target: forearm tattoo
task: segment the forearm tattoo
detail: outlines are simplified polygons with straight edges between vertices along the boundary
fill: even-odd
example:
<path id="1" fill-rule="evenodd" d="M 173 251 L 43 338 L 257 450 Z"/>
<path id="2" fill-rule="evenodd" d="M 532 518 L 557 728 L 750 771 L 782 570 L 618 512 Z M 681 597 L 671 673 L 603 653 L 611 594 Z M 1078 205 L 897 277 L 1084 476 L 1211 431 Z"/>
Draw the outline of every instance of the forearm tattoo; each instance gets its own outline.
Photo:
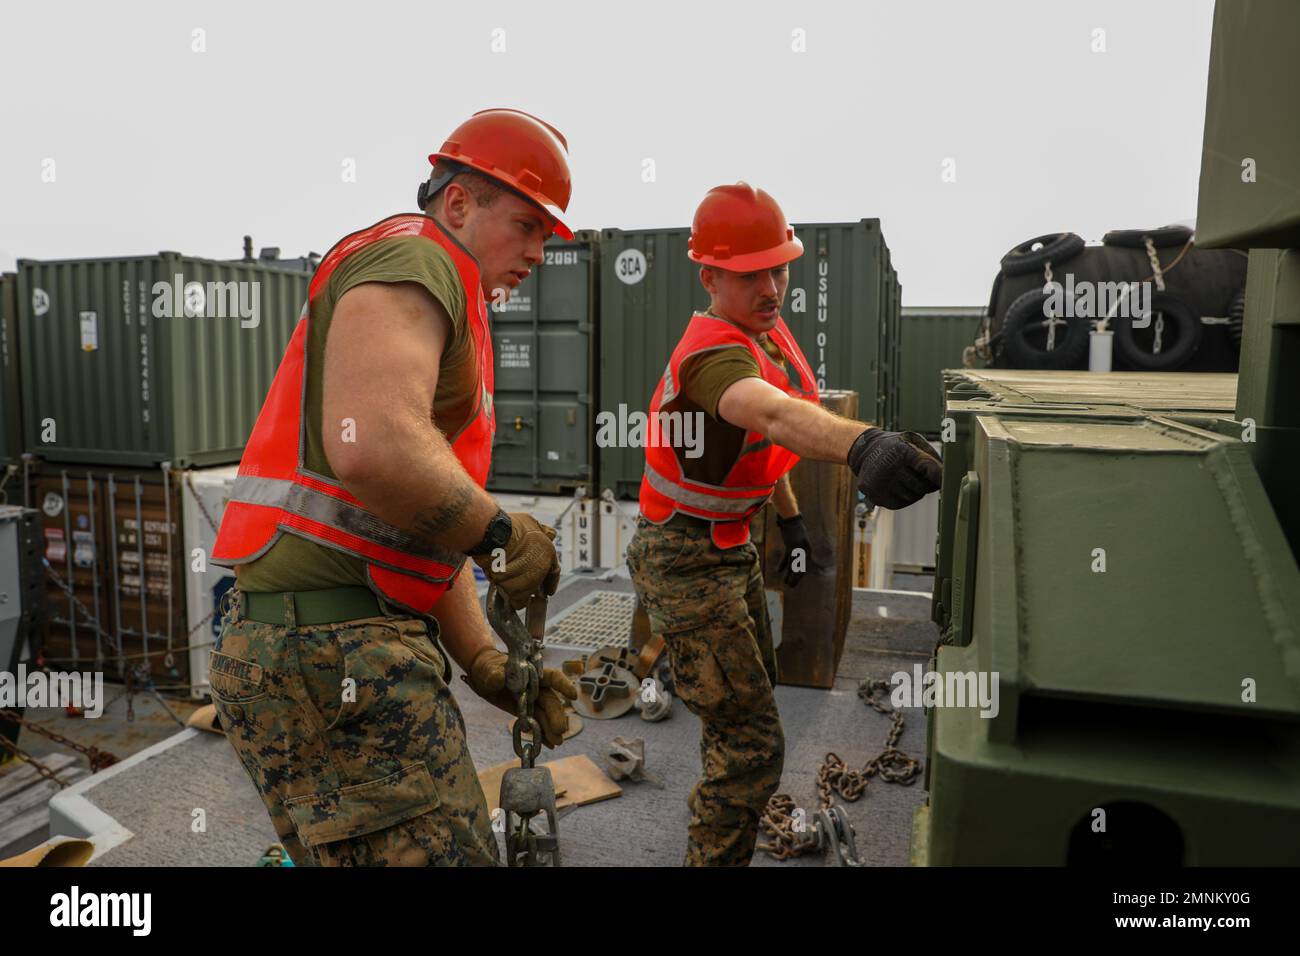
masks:
<path id="1" fill-rule="evenodd" d="M 415 533 L 434 543 L 439 543 L 446 532 L 460 524 L 469 509 L 474 497 L 472 488 L 464 482 L 460 482 L 447 501 L 439 505 L 419 511 L 413 520 L 413 528 Z"/>

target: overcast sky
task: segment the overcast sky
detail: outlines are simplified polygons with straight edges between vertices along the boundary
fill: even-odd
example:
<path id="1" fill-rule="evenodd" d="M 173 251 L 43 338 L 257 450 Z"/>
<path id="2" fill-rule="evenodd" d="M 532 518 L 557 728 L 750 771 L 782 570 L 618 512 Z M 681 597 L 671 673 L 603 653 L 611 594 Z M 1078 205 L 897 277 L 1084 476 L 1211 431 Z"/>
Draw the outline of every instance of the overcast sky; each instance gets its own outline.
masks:
<path id="1" fill-rule="evenodd" d="M 793 222 L 880 219 L 909 305 L 983 305 L 1002 253 L 1025 238 L 1068 229 L 1097 241 L 1106 229 L 1154 226 L 1195 216 L 1213 3 L 1209 0 L 777 2 L 342 2 L 56 2 L 6 2 L 0 40 L 0 269 L 12 270 L 16 259 L 142 255 L 165 249 L 218 258 L 238 257 L 244 233 L 289 255 L 326 251 L 340 236 L 396 212 L 410 210 L 430 152 L 471 112 L 491 106 L 515 106 L 545 118 L 568 137 L 575 186 L 568 221 L 577 228 L 685 226 L 708 187 L 742 178 L 773 193 Z"/>

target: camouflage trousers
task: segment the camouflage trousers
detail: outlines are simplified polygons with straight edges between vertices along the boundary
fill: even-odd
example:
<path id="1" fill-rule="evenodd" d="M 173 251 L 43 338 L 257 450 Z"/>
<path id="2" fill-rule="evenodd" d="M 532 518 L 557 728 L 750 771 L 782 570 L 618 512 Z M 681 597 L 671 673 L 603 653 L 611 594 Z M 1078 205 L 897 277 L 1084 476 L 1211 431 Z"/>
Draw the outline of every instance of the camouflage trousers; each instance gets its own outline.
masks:
<path id="1" fill-rule="evenodd" d="M 760 816 L 779 784 L 784 761 L 784 736 L 773 693 L 776 677 L 776 662 L 757 550 L 752 543 L 724 550 L 716 548 L 705 525 L 656 525 L 641 517 L 626 556 L 637 596 L 650 621 L 652 633 L 664 636 L 678 697 L 703 723 L 701 744 L 702 776 L 687 799 L 691 811 L 686 866 L 746 866 L 753 855 Z"/>
<path id="2" fill-rule="evenodd" d="M 443 678 L 443 658 L 423 618 L 375 617 L 343 623 L 293 627 L 244 619 L 237 599 L 228 613 L 210 659 L 211 694 L 223 728 L 262 799 L 289 857 L 299 866 L 361 866 L 498 865 L 499 853 L 484 795 L 469 754 L 462 715 Z"/>

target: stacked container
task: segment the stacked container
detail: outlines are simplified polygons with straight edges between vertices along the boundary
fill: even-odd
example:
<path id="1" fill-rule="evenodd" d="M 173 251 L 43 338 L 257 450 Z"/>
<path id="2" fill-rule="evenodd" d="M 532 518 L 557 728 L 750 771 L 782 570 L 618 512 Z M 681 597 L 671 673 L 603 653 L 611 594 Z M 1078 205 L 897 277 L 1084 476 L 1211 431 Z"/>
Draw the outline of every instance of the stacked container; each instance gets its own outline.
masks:
<path id="1" fill-rule="evenodd" d="M 307 298 L 310 260 L 206 260 L 164 251 L 156 256 L 87 260 L 19 261 L 17 275 L 0 297 L 17 311 L 21 403 L 5 401 L 6 419 L 15 407 L 30 457 L 23 471 L 24 500 L 42 515 L 41 545 L 47 568 L 47 620 L 40 651 L 51 668 L 103 670 L 109 680 L 151 681 L 157 688 L 200 697 L 206 690 L 206 659 L 213 640 L 212 607 L 234 578 L 206 562 L 237 462 Z M 196 468 L 225 464 L 211 473 Z M 9 375 L 0 384 L 14 389 Z"/>
<path id="2" fill-rule="evenodd" d="M 488 489 L 492 491 L 571 495 L 593 483 L 594 441 L 592 406 L 594 390 L 595 326 L 600 248 L 596 232 L 579 232 L 573 241 L 553 241 L 546 244 L 543 263 L 518 287 L 506 303 L 489 307 L 496 367 L 494 396 L 497 424 Z"/>
<path id="3" fill-rule="evenodd" d="M 805 254 L 790 264 L 790 280 L 782 315 L 813 369 L 819 389 L 850 389 L 860 394 L 859 414 L 864 420 L 891 427 L 897 408 L 900 287 L 877 219 L 846 223 L 794 225 Z M 607 229 L 601 233 L 600 268 L 600 383 L 596 411 L 617 415 L 645 410 L 667 361 L 693 313 L 708 306 L 708 297 L 698 278 L 699 267 L 687 258 L 688 227 L 630 231 Z M 598 486 L 621 499 L 636 498 L 643 469 L 643 448 L 600 447 Z"/>

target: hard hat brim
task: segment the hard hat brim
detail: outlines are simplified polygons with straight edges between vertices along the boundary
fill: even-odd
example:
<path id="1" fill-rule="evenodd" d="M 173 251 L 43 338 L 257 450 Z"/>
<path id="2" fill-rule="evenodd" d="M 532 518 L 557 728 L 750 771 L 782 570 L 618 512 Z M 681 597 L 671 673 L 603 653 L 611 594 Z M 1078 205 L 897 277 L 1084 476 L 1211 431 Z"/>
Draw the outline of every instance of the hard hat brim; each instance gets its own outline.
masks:
<path id="1" fill-rule="evenodd" d="M 794 260 L 802 256 L 804 248 L 800 239 L 796 236 L 778 246 L 758 252 L 732 257 L 720 258 L 710 255 L 702 255 L 689 250 L 688 255 L 693 262 L 731 272 L 743 273 L 776 267 Z"/>

